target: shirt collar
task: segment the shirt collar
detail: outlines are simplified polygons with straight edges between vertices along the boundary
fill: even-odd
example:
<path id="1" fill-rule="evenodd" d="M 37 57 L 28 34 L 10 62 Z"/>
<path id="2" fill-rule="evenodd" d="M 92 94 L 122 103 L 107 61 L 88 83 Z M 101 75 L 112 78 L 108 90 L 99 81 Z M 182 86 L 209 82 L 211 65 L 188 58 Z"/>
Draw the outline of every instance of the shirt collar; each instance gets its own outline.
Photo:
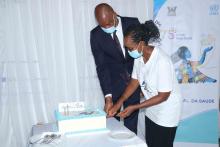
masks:
<path id="1" fill-rule="evenodd" d="M 118 26 L 117 24 L 116 29 L 117 31 L 122 28 L 121 22 L 121 18 L 117 16 L 118 22 Z"/>
<path id="2" fill-rule="evenodd" d="M 155 60 L 157 53 L 158 55 L 158 50 L 155 46 L 150 57 L 148 61 L 145 63 L 144 62 L 143 56 L 142 55 L 139 59 L 138 57 L 139 62 L 141 62 L 141 63 L 146 65 L 147 66 L 151 65 L 154 60 Z"/>

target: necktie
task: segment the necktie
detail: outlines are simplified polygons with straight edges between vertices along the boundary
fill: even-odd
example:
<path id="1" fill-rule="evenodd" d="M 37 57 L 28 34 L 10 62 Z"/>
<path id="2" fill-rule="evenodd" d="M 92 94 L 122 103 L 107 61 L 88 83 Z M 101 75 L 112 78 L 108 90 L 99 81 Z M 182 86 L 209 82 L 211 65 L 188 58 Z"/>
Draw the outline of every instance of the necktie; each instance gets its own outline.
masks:
<path id="1" fill-rule="evenodd" d="M 118 49 L 122 57 L 126 59 L 126 55 L 125 53 L 125 57 L 122 51 L 122 49 L 118 38 L 116 34 L 116 30 L 113 34 L 113 38 L 116 43 Z M 129 82 L 131 78 L 130 74 L 126 71 L 125 72 L 120 74 L 121 78 L 124 80 L 126 85 L 128 85 Z"/>
<path id="2" fill-rule="evenodd" d="M 113 31 L 113 38 L 116 43 L 118 49 L 121 55 L 124 57 L 120 43 L 118 38 L 116 34 L 116 30 L 114 33 Z"/>

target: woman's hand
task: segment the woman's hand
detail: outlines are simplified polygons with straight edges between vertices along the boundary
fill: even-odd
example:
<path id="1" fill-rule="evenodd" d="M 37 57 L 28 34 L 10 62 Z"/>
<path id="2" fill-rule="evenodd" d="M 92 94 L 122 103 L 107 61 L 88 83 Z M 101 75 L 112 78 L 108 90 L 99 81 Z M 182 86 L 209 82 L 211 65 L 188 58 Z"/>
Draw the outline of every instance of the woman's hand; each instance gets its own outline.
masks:
<path id="1" fill-rule="evenodd" d="M 108 112 L 108 113 L 107 117 L 111 117 L 115 116 L 119 109 L 120 109 L 121 106 L 118 102 L 114 105 L 113 106 Z"/>
<path id="2" fill-rule="evenodd" d="M 121 112 L 116 116 L 118 116 L 122 118 L 125 118 L 131 115 L 136 109 L 134 105 L 130 105 L 132 106 L 129 106 L 126 108 Z"/>
<path id="3" fill-rule="evenodd" d="M 134 92 L 138 87 L 139 85 L 139 83 L 137 79 L 134 79 L 132 78 L 129 83 L 121 97 L 120 97 L 115 105 L 110 109 L 109 110 L 107 113 L 108 114 L 107 117 L 113 117 L 115 114 L 116 116 L 116 114 L 123 104 L 123 102 L 127 100 Z"/>

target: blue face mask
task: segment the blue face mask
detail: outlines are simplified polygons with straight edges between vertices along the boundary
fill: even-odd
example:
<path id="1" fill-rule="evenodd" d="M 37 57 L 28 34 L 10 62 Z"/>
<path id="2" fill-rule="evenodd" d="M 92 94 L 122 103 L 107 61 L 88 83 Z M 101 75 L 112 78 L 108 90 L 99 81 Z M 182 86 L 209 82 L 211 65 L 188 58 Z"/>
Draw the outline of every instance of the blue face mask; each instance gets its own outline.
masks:
<path id="1" fill-rule="evenodd" d="M 140 54 L 138 51 L 139 50 L 134 50 L 132 51 L 128 51 L 129 55 L 133 58 L 136 59 L 142 56 L 143 55 L 142 51 Z"/>
<path id="2" fill-rule="evenodd" d="M 117 27 L 113 26 L 108 28 L 101 27 L 101 29 L 105 32 L 109 34 L 113 33 L 116 29 L 116 28 Z"/>
<path id="3" fill-rule="evenodd" d="M 142 56 L 143 55 L 143 51 L 142 50 L 140 54 L 138 51 L 138 48 L 136 48 L 136 49 L 132 51 L 128 51 L 129 55 L 133 58 L 136 59 Z M 139 45 L 138 44 L 138 46 L 139 46 Z"/>
<path id="4" fill-rule="evenodd" d="M 115 22 L 114 15 L 113 18 L 114 23 L 112 27 L 107 28 L 101 27 L 101 29 L 105 32 L 109 34 L 111 34 L 116 31 Z"/>

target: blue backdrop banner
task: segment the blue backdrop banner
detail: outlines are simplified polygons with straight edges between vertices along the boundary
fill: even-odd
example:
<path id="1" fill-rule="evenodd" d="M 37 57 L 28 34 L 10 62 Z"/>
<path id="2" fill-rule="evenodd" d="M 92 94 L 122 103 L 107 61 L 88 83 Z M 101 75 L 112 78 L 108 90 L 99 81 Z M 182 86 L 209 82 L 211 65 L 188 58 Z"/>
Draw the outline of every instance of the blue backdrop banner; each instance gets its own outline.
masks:
<path id="1" fill-rule="evenodd" d="M 182 142 L 204 144 L 209 144 L 213 146 L 218 146 L 218 115 L 219 111 L 218 107 L 219 93 L 219 75 L 220 35 L 220 17 L 219 12 L 220 0 L 186 0 L 182 1 L 176 0 L 154 0 L 154 20 L 161 32 L 161 41 L 160 48 L 164 50 L 168 54 L 169 54 L 174 64 L 177 78 L 182 90 L 183 100 L 183 107 L 181 121 L 178 128 L 175 140 L 175 142 Z"/>

